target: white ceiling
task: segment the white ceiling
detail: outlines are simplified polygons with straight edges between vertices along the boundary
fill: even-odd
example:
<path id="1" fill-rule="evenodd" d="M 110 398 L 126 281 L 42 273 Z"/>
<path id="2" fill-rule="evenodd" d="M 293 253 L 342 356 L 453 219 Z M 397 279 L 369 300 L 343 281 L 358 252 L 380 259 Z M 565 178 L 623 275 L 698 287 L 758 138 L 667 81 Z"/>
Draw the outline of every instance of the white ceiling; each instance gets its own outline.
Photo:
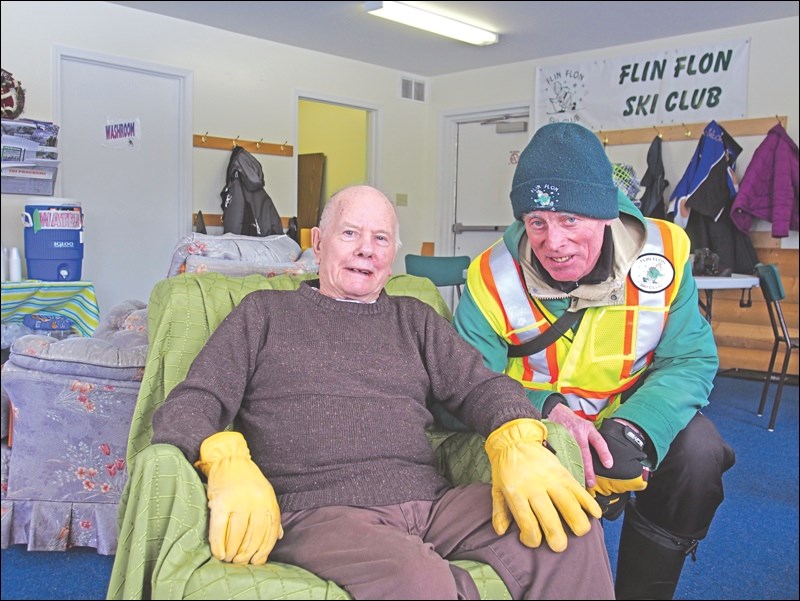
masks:
<path id="1" fill-rule="evenodd" d="M 501 36 L 498 44 L 482 47 L 472 46 L 371 16 L 364 11 L 362 2 L 320 1 L 271 1 L 126 1 L 113 3 L 215 27 L 263 39 L 374 64 L 415 75 L 427 77 L 632 43 L 797 16 L 799 12 L 797 1 L 560 1 L 536 1 L 406 2 L 493 30 Z"/>

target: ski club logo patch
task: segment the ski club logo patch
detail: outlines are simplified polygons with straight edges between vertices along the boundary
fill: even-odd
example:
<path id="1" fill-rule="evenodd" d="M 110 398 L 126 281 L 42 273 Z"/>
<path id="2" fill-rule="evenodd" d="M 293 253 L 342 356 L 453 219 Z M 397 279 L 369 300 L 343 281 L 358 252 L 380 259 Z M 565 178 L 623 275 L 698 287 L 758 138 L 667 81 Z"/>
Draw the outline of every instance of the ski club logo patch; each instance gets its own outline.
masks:
<path id="1" fill-rule="evenodd" d="M 630 278 L 635 287 L 644 292 L 651 293 L 656 293 L 664 291 L 674 280 L 675 276 L 675 271 L 674 267 L 666 257 L 660 254 L 653 253 L 649 253 L 641 256 L 634 262 L 630 270 Z"/>

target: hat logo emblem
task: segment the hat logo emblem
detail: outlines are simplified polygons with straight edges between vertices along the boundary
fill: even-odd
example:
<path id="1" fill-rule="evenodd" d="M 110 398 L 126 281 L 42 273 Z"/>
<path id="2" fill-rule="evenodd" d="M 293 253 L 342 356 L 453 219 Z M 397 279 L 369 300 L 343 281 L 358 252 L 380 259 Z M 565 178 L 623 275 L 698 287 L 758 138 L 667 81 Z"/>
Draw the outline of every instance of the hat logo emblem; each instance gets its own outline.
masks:
<path id="1" fill-rule="evenodd" d="M 537 185 L 532 188 L 533 202 L 536 209 L 554 208 L 557 200 L 559 190 L 558 187 L 548 184 Z"/>

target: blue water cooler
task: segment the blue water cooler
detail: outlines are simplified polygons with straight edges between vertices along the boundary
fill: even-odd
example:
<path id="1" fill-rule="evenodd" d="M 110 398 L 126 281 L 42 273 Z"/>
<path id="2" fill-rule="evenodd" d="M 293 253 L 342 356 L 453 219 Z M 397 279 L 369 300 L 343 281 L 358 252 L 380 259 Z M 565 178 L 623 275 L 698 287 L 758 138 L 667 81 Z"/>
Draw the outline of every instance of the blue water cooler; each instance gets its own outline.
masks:
<path id="1" fill-rule="evenodd" d="M 23 215 L 25 254 L 28 278 L 46 281 L 77 281 L 81 279 L 83 252 L 83 214 L 80 205 L 72 203 L 46 204 L 26 205 Z"/>

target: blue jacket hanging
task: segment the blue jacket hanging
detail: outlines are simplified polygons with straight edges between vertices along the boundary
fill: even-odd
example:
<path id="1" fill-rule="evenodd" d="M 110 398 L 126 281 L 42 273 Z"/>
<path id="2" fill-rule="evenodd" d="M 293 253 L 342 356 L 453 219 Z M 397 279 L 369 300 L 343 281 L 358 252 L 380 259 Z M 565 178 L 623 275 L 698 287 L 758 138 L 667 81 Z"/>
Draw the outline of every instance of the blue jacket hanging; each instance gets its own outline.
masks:
<path id="1" fill-rule="evenodd" d="M 667 214 L 670 219 L 684 227 L 692 243 L 692 251 L 706 247 L 719 255 L 719 270 L 721 275 L 728 275 L 732 272 L 752 273 L 758 260 L 751 241 L 734 226 L 730 218 L 730 209 L 737 192 L 737 177 L 735 171 L 735 163 L 742 149 L 740 145 L 715 121 L 711 121 L 705 128 L 690 162 L 683 176 L 676 186 L 670 198 Z"/>

